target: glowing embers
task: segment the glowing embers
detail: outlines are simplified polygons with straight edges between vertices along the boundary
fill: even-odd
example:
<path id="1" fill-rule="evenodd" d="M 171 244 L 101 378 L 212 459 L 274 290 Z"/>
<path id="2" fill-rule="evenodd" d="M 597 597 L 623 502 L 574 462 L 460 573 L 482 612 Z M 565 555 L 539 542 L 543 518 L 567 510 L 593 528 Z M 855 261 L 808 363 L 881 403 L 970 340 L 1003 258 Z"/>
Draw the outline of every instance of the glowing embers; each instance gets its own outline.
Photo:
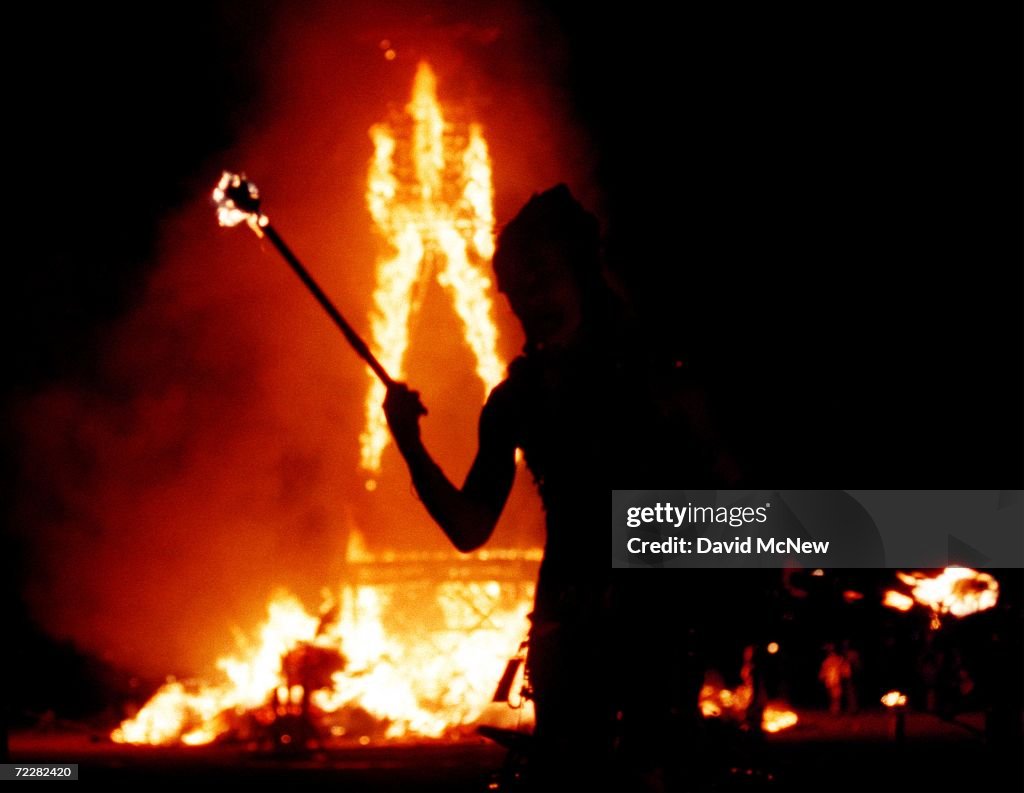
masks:
<path id="1" fill-rule="evenodd" d="M 410 323 L 422 301 L 423 283 L 435 270 L 437 281 L 449 291 L 464 330 L 465 339 L 476 360 L 476 371 L 486 393 L 503 379 L 505 366 L 497 351 L 497 330 L 493 319 L 488 266 L 494 251 L 491 165 L 487 146 L 479 124 L 455 125 L 447 122 L 437 97 L 436 76 L 426 63 L 419 63 L 412 94 L 403 116 L 389 123 L 375 125 L 369 132 L 375 148 L 369 168 L 366 201 L 376 228 L 386 242 L 388 253 L 379 261 L 371 322 L 374 352 L 396 380 L 404 378 Z M 372 381 L 365 405 L 366 423 L 361 436 L 361 468 L 372 473 L 380 470 L 381 456 L 389 438 L 382 408 L 384 385 Z"/>

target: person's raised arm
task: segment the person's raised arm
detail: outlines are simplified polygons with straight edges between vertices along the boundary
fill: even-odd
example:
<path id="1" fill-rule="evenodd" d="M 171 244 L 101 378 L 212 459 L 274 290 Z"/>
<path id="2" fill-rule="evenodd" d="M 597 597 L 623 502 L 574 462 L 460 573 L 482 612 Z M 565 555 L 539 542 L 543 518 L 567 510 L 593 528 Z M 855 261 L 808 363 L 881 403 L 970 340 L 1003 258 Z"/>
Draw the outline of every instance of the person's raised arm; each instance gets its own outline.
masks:
<path id="1" fill-rule="evenodd" d="M 463 487 L 456 488 L 428 453 L 420 438 L 419 417 L 427 413 L 416 393 L 400 382 L 388 389 L 384 405 L 385 414 L 397 445 L 408 465 L 414 486 L 423 504 L 459 551 L 468 552 L 480 547 L 491 535 L 508 497 L 515 476 L 515 444 L 506 413 L 502 406 L 501 386 L 495 389 L 484 408 L 480 418 L 478 451 Z"/>

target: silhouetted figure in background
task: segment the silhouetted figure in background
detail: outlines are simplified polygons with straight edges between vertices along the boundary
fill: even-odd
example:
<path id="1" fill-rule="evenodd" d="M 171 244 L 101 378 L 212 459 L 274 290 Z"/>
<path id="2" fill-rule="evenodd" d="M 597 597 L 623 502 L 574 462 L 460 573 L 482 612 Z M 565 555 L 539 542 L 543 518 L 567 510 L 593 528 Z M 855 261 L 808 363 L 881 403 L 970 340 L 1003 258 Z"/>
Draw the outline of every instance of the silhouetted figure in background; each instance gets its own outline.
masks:
<path id="1" fill-rule="evenodd" d="M 938 711 L 939 699 L 938 693 L 939 687 L 940 671 L 944 663 L 944 652 L 936 646 L 933 632 L 929 631 L 925 636 L 925 647 L 917 661 L 918 673 L 925 691 L 925 710 L 930 713 L 934 713 Z"/>
<path id="2" fill-rule="evenodd" d="M 749 645 L 744 648 L 742 664 L 740 674 L 741 681 L 740 688 L 745 692 L 745 696 L 749 698 L 745 714 L 745 719 L 749 732 L 755 736 L 761 736 L 764 711 L 767 705 L 767 690 L 764 678 L 765 655 L 759 645 Z"/>
<path id="3" fill-rule="evenodd" d="M 689 718 L 695 711 L 700 674 L 687 666 L 689 636 L 682 610 L 687 604 L 666 577 L 650 573 L 612 580 L 607 544 L 610 492 L 614 488 L 719 487 L 730 481 L 731 463 L 714 441 L 699 389 L 689 382 L 687 368 L 649 343 L 642 343 L 603 278 L 598 221 L 562 185 L 534 196 L 500 234 L 494 261 L 497 283 L 525 330 L 526 344 L 484 406 L 479 423 L 479 449 L 463 487 L 452 485 L 421 443 L 418 420 L 425 412 L 417 393 L 400 384 L 390 389 L 384 406 L 389 424 L 423 503 L 457 548 L 467 553 L 487 541 L 501 513 L 515 477 L 515 449 L 522 449 L 544 503 L 547 535 L 532 618 L 528 666 L 536 707 L 534 784 L 549 789 L 609 787 L 613 740 L 616 760 L 640 776 L 661 774 L 673 717 Z M 659 599 L 673 608 L 672 624 L 665 625 Z M 671 578 L 685 583 L 685 572 Z"/>
<path id="4" fill-rule="evenodd" d="M 831 642 L 825 646 L 826 654 L 819 671 L 819 678 L 825 687 L 829 698 L 829 712 L 836 716 L 842 712 L 844 686 L 849 678 L 849 667 L 845 658 L 836 651 L 835 647 Z"/>

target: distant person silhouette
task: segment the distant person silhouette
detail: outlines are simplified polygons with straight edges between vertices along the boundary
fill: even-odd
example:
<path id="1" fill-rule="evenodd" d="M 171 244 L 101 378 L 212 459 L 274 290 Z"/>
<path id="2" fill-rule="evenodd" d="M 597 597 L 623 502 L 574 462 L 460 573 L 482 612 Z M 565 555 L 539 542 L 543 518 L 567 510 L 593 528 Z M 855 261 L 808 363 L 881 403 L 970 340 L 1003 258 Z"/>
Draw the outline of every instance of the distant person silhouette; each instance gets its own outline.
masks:
<path id="1" fill-rule="evenodd" d="M 839 715 L 842 711 L 844 689 L 850 677 L 850 668 L 847 659 L 836 651 L 835 645 L 828 642 L 825 646 L 826 655 L 819 669 L 819 679 L 825 687 L 829 698 L 829 710 L 832 715 Z"/>
<path id="2" fill-rule="evenodd" d="M 490 393 L 479 420 L 479 449 L 463 486 L 455 487 L 431 458 L 420 439 L 419 418 L 426 413 L 417 393 L 401 383 L 389 389 L 384 406 L 389 425 L 423 504 L 458 549 L 468 553 L 487 542 L 506 503 L 516 471 L 515 450 L 521 448 L 545 506 L 547 538 L 535 599 L 527 663 L 536 707 L 534 785 L 550 789 L 613 787 L 612 758 L 641 774 L 657 773 L 674 698 L 691 700 L 694 713 L 699 685 L 679 684 L 686 632 L 683 619 L 666 626 L 657 599 L 678 596 L 652 573 L 613 580 L 607 546 L 611 490 L 722 486 L 733 481 L 733 466 L 714 439 L 701 396 L 683 364 L 640 336 L 604 277 L 598 220 L 578 203 L 564 184 L 535 195 L 499 235 L 494 262 L 497 285 L 521 323 L 527 340 L 522 354 L 511 363 L 507 378 Z"/>

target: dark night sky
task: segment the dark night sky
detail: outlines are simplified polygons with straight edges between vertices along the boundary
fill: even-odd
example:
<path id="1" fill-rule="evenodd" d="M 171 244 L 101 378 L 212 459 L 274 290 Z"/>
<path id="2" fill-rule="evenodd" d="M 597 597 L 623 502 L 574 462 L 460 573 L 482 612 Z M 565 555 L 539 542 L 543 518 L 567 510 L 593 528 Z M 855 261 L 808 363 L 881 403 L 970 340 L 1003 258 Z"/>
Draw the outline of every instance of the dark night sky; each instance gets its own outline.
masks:
<path id="1" fill-rule="evenodd" d="M 746 10 L 688 11 L 677 24 L 646 14 L 535 6 L 539 24 L 555 26 L 568 47 L 566 93 L 596 155 L 597 183 L 605 192 L 612 261 L 649 317 L 704 367 L 763 481 L 794 486 L 1019 486 L 1021 482 L 1021 334 L 1019 20 L 1006 11 L 970 11 L 794 7 L 769 9 L 755 4 Z M 129 306 L 146 270 L 158 220 L 184 198 L 201 166 L 244 134 L 247 119 L 258 115 L 259 63 L 277 15 L 291 13 L 280 4 L 220 3 L 180 9 L 65 9 L 58 14 L 22 11 L 18 35 L 33 44 L 13 83 L 12 153 L 20 259 L 9 259 L 4 313 L 11 325 L 5 373 L 9 385 L 21 392 L 71 372 L 88 377 L 103 329 Z M 793 456 L 777 454 L 779 437 Z"/>
<path id="2" fill-rule="evenodd" d="M 1021 153 L 1020 12 L 1009 6 L 965 9 L 855 4 L 684 8 L 679 22 L 639 8 L 592 11 L 567 3 L 524 6 L 565 45 L 564 96 L 595 157 L 595 182 L 603 194 L 610 260 L 654 328 L 702 371 L 726 430 L 759 488 L 1012 488 L 1024 485 Z M 8 246 L 3 313 L 8 323 L 4 408 L 63 377 L 88 382 L 99 365 L 100 341 L 136 298 L 150 268 L 160 220 L 185 201 L 216 155 L 245 138 L 247 123 L 270 111 L 259 103 L 273 25 L 301 4 L 223 2 L 180 6 L 22 8 L 8 27 L 24 52 L 9 67 L 8 142 Z M 5 487 L 18 481 L 17 426 L 5 421 Z"/>
<path id="3" fill-rule="evenodd" d="M 573 21 L 580 103 L 604 153 L 601 176 L 609 188 L 619 260 L 636 271 L 636 281 L 723 385 L 719 400 L 732 407 L 762 480 L 811 486 L 944 487 L 1020 486 L 1022 479 L 1022 338 L 1020 20 L 930 7 L 798 6 L 761 6 L 744 14 L 695 12 L 677 25 L 649 19 Z M 665 143 L 655 174 L 635 169 L 648 134 Z M 658 123 L 659 107 L 680 106 L 681 121 Z M 639 116 L 655 120 L 642 136 L 623 121 Z"/>

